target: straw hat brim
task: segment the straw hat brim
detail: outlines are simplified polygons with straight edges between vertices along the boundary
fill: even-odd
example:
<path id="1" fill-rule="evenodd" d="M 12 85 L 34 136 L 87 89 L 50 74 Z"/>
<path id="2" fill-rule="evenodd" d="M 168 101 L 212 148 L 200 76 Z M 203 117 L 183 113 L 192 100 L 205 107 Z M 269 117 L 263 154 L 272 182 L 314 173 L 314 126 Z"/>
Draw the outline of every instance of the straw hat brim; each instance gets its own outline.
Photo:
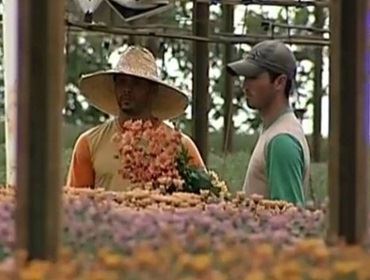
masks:
<path id="1" fill-rule="evenodd" d="M 176 118 L 183 114 L 188 104 L 188 99 L 185 93 L 175 87 L 169 85 L 158 79 L 124 72 L 124 71 L 109 70 L 107 71 L 100 71 L 90 74 L 84 75 L 81 77 L 80 84 L 81 94 L 84 95 L 89 103 L 100 110 L 110 115 L 117 116 L 120 110 L 115 97 L 113 76 L 117 74 L 120 75 L 126 75 L 149 81 L 158 84 L 158 92 L 152 103 L 152 115 L 162 120 Z"/>

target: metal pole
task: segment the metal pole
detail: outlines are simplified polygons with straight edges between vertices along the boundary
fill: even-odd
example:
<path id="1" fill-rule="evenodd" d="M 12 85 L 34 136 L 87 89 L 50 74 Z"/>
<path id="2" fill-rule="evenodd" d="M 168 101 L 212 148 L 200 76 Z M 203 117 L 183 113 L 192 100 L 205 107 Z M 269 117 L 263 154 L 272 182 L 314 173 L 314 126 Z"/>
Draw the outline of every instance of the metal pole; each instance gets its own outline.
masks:
<path id="1" fill-rule="evenodd" d="M 16 76 L 16 51 L 17 9 L 17 1 L 11 0 L 5 0 L 4 4 L 3 21 L 4 19 L 3 32 L 4 56 L 4 75 L 5 97 L 5 131 L 6 153 L 6 184 L 9 186 L 15 186 L 16 178 L 16 117 L 17 99 Z"/>
<path id="2" fill-rule="evenodd" d="M 330 224 L 328 237 L 342 237 L 349 243 L 358 243 L 363 242 L 367 231 L 368 203 L 368 159 L 369 93 L 369 89 L 365 86 L 369 73 L 365 73 L 365 60 L 367 68 L 369 63 L 365 54 L 366 48 L 366 41 L 370 33 L 365 28 L 368 11 L 367 1 L 359 0 L 332 0 L 331 12 L 332 43 L 330 57 L 330 138 L 329 183 L 330 205 L 329 212 Z"/>
<path id="3" fill-rule="evenodd" d="M 23 1 L 18 0 L 18 61 L 17 68 L 18 80 L 17 143 L 17 197 L 16 222 L 17 248 L 27 250 L 30 259 L 42 259 L 55 260 L 58 252 L 58 245 L 60 232 L 61 196 L 61 135 L 62 113 L 64 90 L 64 58 L 63 54 L 64 40 L 64 1 L 36 0 Z"/>
<path id="4" fill-rule="evenodd" d="M 207 162 L 208 152 L 208 123 L 209 101 L 209 93 L 208 89 L 209 85 L 209 58 L 208 60 L 209 52 L 208 44 L 205 42 L 193 42 L 193 102 L 192 107 L 193 129 L 193 135 L 195 143 L 199 150 L 204 161 Z M 193 0 L 193 32 L 195 36 L 202 36 L 207 37 L 209 30 L 209 3 L 198 3 L 197 1 Z"/>
<path id="5" fill-rule="evenodd" d="M 322 101 L 323 90 L 322 85 L 323 61 L 322 47 L 316 47 L 314 51 L 314 80 L 313 103 L 314 108 L 313 117 L 313 159 L 315 162 L 319 162 L 321 158 L 321 125 L 322 117 L 321 119 Z M 315 7 L 315 26 L 318 28 L 322 28 L 324 24 L 325 18 L 324 10 L 320 7 Z"/>
<path id="6" fill-rule="evenodd" d="M 324 39 L 320 36 L 278 36 L 270 36 L 255 34 L 225 34 L 221 35 L 217 33 L 207 36 L 197 36 L 189 35 L 189 32 L 185 30 L 173 30 L 170 32 L 162 32 L 153 30 L 150 28 L 145 28 L 141 30 L 134 28 L 109 27 L 105 25 L 97 24 L 92 24 L 77 22 L 72 22 L 70 21 L 66 23 L 71 32 L 92 32 L 104 34 L 129 35 L 166 38 L 187 40 L 200 42 L 215 43 L 247 44 L 255 44 L 261 41 L 269 39 L 274 39 L 281 40 L 287 44 L 308 45 L 329 46 L 329 39 Z"/>
<path id="7" fill-rule="evenodd" d="M 234 131 L 233 116 L 233 79 L 231 75 L 226 72 L 225 67 L 223 72 L 224 82 L 224 122 L 223 149 L 224 153 L 232 152 L 233 135 Z M 234 7 L 230 5 L 223 5 L 223 13 L 224 27 L 224 31 L 232 33 L 234 29 Z M 224 61 L 223 65 L 225 65 L 232 61 L 233 45 L 229 44 L 224 44 Z"/>

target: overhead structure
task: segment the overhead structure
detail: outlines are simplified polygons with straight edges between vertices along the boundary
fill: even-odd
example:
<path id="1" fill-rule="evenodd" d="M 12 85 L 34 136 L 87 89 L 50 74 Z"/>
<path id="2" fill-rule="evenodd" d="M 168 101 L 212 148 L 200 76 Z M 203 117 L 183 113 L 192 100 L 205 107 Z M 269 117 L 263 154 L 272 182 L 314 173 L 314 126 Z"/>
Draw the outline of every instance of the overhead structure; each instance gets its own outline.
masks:
<path id="1" fill-rule="evenodd" d="M 74 20 L 88 22 L 95 22 L 97 23 L 102 22 L 110 26 L 121 26 L 136 20 L 145 18 L 162 13 L 173 8 L 173 4 L 168 0 L 153 0 L 149 1 L 141 0 L 68 0 L 67 5 L 67 12 L 71 15 Z"/>
<path id="2" fill-rule="evenodd" d="M 236 44 L 255 44 L 263 40 L 272 39 L 280 40 L 288 44 L 322 46 L 327 46 L 331 43 L 329 39 L 322 38 L 322 36 L 306 35 L 277 35 L 273 36 L 269 35 L 247 34 L 212 33 L 209 33 L 208 36 L 193 35 L 191 31 L 175 28 L 171 26 L 125 27 L 110 27 L 104 24 L 92 24 L 81 22 L 66 21 L 66 24 L 71 32 L 90 32 L 99 34 L 129 35 L 176 39 L 209 43 Z"/>
<path id="3" fill-rule="evenodd" d="M 60 172 L 61 154 L 61 130 L 62 118 L 61 114 L 64 90 L 64 63 L 63 50 L 64 26 L 63 21 L 64 1 L 36 0 L 23 1 L 17 0 L 18 25 L 17 48 L 17 90 L 18 94 L 17 123 L 17 174 L 16 179 L 17 197 L 16 222 L 17 248 L 28 250 L 30 258 L 47 259 L 54 260 L 58 254 L 60 229 L 61 193 L 61 176 Z M 332 0 L 331 5 L 331 75 L 330 112 L 330 162 L 329 166 L 330 194 L 330 223 L 329 236 L 343 237 L 350 243 L 362 242 L 367 229 L 368 201 L 368 168 L 367 161 L 369 137 L 369 79 L 370 75 L 369 50 L 370 27 L 369 20 L 370 8 L 367 0 Z M 207 127 L 208 121 L 204 108 L 208 109 L 208 83 L 201 85 L 200 81 L 208 76 L 208 65 L 203 58 L 208 56 L 208 33 L 209 3 L 202 0 L 194 0 L 194 26 L 195 36 L 188 38 L 192 41 L 195 37 L 194 48 L 195 67 L 194 87 L 195 107 L 203 112 L 198 116 L 197 137 L 201 135 L 200 127 Z M 327 1 L 251 1 L 240 1 L 224 0 L 230 4 L 237 3 L 259 4 L 302 5 L 328 5 Z M 197 144 L 205 150 L 208 142 L 201 139 Z M 108 32 L 109 28 L 98 25 L 100 32 Z M 80 28 L 93 29 L 91 25 L 84 23 Z M 263 40 L 262 36 L 254 40 Z"/>
<path id="4" fill-rule="evenodd" d="M 272 6 L 295 7 L 301 7 L 316 6 L 325 7 L 329 6 L 329 0 L 197 0 L 197 2 L 204 3 L 218 4 L 229 5 L 259 5 Z M 187 1 L 185 0 L 179 0 L 182 1 Z M 146 0 L 149 1 L 151 0 Z"/>

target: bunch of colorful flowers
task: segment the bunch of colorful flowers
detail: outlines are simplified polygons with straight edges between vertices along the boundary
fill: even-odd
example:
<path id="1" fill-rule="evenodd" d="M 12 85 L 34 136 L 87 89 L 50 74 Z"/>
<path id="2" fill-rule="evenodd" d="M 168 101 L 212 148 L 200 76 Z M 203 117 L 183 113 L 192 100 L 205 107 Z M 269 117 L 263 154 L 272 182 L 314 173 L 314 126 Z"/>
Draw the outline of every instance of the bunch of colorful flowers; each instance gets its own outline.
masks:
<path id="1" fill-rule="evenodd" d="M 176 129 L 171 129 L 167 126 L 163 124 L 158 124 L 150 120 L 146 121 L 136 120 L 138 121 L 127 121 L 122 124 L 122 130 L 114 136 L 113 140 L 117 145 L 122 163 L 122 167 L 119 171 L 124 179 L 129 180 L 132 184 L 133 188 L 138 188 L 151 190 L 155 189 L 160 190 L 164 193 L 170 193 L 176 191 L 180 191 L 198 193 L 202 190 L 208 190 L 215 195 L 219 195 L 227 192 L 227 187 L 224 181 L 220 180 L 216 173 L 199 168 L 193 165 L 187 151 L 183 145 L 181 132 Z"/>
<path id="2" fill-rule="evenodd" d="M 14 189 L 0 189 L 0 279 L 208 279 L 337 279 L 370 279 L 368 267 L 370 260 L 366 247 L 351 247 L 338 243 L 332 246 L 326 245 L 323 239 L 325 232 L 325 209 L 310 209 L 300 208 L 286 202 L 265 200 L 258 196 L 248 198 L 242 193 L 217 198 L 208 191 L 203 191 L 199 194 L 180 192 L 165 195 L 159 191 L 137 189 L 126 192 L 107 192 L 103 190 L 79 189 L 65 188 L 63 192 L 63 249 L 57 262 L 53 264 L 40 261 L 26 262 L 24 252 L 14 252 Z"/>

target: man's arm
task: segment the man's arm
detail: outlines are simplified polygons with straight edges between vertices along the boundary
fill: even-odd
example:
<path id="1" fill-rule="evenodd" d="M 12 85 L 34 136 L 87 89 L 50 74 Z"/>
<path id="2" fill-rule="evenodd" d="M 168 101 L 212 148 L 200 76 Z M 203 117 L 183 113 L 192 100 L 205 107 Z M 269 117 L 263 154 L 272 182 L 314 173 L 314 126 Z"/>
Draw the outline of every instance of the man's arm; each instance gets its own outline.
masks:
<path id="1" fill-rule="evenodd" d="M 67 186 L 76 187 L 90 187 L 94 186 L 94 180 L 95 176 L 88 143 L 86 136 L 83 135 L 79 137 L 76 143 L 73 151 L 66 184 Z"/>
<path id="2" fill-rule="evenodd" d="M 190 163 L 196 166 L 197 167 L 205 168 L 205 165 L 199 151 L 197 147 L 190 137 L 184 134 L 182 136 L 183 141 L 182 139 L 183 144 L 188 151 L 190 158 Z"/>
<path id="3" fill-rule="evenodd" d="M 298 204 L 304 204 L 304 192 L 303 188 L 304 172 L 304 157 L 303 150 L 298 140 L 292 136 L 287 134 L 280 134 L 271 140 L 267 148 L 266 159 L 266 163 L 268 183 L 271 199 L 283 200 Z"/>

